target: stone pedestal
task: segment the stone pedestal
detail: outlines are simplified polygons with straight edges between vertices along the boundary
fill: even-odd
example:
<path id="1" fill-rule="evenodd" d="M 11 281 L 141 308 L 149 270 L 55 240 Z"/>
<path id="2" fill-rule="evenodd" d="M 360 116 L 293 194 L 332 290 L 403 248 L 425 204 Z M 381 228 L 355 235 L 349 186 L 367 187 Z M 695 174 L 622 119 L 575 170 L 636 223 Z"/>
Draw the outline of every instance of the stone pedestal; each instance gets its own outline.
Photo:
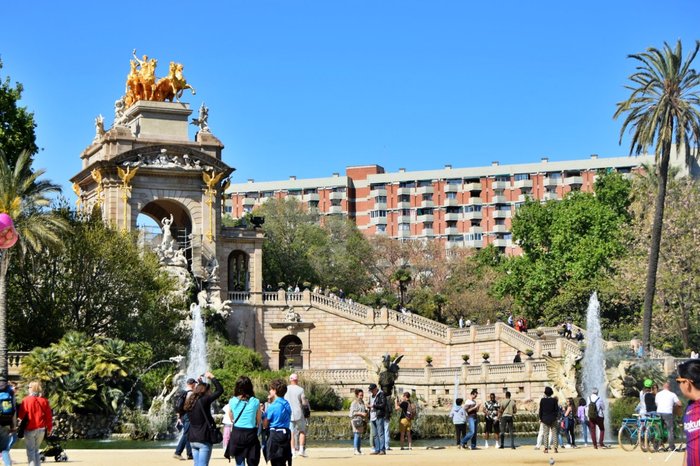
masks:
<path id="1" fill-rule="evenodd" d="M 139 138 L 160 139 L 174 141 L 188 141 L 188 118 L 192 111 L 187 104 L 178 102 L 138 101 L 126 110 L 125 115 L 132 133 Z"/>

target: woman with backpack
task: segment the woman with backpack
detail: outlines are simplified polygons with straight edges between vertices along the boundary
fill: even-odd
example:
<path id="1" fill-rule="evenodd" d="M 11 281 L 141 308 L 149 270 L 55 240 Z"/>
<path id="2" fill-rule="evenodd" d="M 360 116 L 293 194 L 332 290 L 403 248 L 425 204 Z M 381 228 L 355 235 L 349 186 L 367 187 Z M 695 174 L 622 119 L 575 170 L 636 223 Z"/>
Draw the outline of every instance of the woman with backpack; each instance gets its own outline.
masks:
<path id="1" fill-rule="evenodd" d="M 189 413 L 190 421 L 190 428 L 188 436 L 192 449 L 194 462 L 194 466 L 208 466 L 212 451 L 213 444 L 211 440 L 210 433 L 211 426 L 215 426 L 215 422 L 211 414 L 211 404 L 223 394 L 223 387 L 212 373 L 208 372 L 203 376 L 209 379 L 214 387 L 213 393 L 210 384 L 206 383 L 201 380 L 196 386 L 192 394 L 186 398 L 184 410 Z"/>
<path id="2" fill-rule="evenodd" d="M 50 435 L 52 428 L 52 412 L 48 400 L 42 396 L 42 388 L 40 382 L 36 381 L 31 381 L 28 386 L 28 390 L 29 394 L 22 401 L 18 410 L 18 418 L 23 421 L 19 424 L 27 423 L 24 432 L 24 436 L 29 466 L 41 466 L 40 446 L 45 436 Z"/>

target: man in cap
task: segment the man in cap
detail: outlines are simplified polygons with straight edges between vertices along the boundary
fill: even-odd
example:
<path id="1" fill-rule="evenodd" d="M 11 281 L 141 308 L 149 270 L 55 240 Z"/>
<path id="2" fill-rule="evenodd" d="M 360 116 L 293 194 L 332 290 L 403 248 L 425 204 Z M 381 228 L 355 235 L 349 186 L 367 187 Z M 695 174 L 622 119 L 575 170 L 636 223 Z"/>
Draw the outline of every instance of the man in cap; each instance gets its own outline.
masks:
<path id="1" fill-rule="evenodd" d="M 177 401 L 176 410 L 178 416 L 177 425 L 182 427 L 181 436 L 178 442 L 174 455 L 175 459 L 186 460 L 181 455 L 185 449 L 187 453 L 187 459 L 193 459 L 192 449 L 189 441 L 188 434 L 190 427 L 190 423 L 189 412 L 184 410 L 184 406 L 187 399 L 192 394 L 197 382 L 194 378 L 188 378 L 186 382 L 185 391 L 180 396 Z"/>
<path id="2" fill-rule="evenodd" d="M 369 406 L 370 410 L 370 420 L 372 424 L 374 436 L 374 449 L 371 455 L 386 455 L 384 423 L 385 423 L 385 416 L 387 409 L 387 402 L 385 394 L 381 391 L 375 383 L 370 383 L 368 387 L 370 394 L 370 402 Z"/>
<path id="3" fill-rule="evenodd" d="M 309 409 L 309 403 L 305 396 L 304 389 L 298 383 L 298 375 L 294 373 L 289 376 L 290 383 L 287 387 L 287 391 L 284 397 L 289 404 L 292 410 L 290 427 L 291 433 L 291 444 L 293 457 L 300 456 L 306 456 L 305 445 L 305 438 L 307 426 L 305 414 Z"/>

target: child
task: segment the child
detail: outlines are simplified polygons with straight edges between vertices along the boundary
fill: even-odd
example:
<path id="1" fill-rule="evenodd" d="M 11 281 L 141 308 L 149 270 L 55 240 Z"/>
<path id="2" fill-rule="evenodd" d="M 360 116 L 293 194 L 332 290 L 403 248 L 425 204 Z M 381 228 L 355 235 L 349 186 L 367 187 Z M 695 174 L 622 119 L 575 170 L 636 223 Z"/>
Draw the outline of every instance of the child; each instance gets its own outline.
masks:
<path id="1" fill-rule="evenodd" d="M 463 399 L 461 398 L 457 398 L 453 407 L 449 415 L 455 427 L 456 442 L 459 449 L 461 446 L 460 440 L 466 435 L 466 422 L 467 416 L 466 412 L 462 409 Z"/>
<path id="2" fill-rule="evenodd" d="M 271 462 L 271 466 L 283 466 L 292 464 L 291 437 L 291 432 L 289 428 L 291 417 L 291 405 L 283 398 L 287 391 L 287 384 L 281 379 L 276 379 L 270 382 L 269 389 L 269 394 L 270 404 L 266 411 L 263 426 L 265 429 L 269 429 L 269 438 L 267 442 L 265 453 L 266 459 Z"/>

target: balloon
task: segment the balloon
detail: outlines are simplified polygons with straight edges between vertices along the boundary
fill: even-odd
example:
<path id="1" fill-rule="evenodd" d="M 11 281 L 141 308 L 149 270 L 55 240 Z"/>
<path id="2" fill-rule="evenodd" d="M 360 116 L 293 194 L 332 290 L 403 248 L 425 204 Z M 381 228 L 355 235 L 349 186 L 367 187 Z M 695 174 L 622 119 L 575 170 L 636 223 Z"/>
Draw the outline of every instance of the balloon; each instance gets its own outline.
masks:
<path id="1" fill-rule="evenodd" d="M 0 213 L 0 249 L 6 249 L 11 247 L 17 242 L 18 236 L 11 218 L 7 213 Z"/>

